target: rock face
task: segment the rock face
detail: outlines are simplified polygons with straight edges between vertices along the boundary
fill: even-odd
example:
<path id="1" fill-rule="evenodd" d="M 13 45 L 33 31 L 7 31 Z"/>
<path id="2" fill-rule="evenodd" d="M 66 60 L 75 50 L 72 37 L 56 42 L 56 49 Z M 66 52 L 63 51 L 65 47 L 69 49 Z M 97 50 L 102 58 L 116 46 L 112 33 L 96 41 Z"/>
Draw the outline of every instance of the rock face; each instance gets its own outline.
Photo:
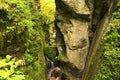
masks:
<path id="1" fill-rule="evenodd" d="M 84 68 L 87 54 L 88 52 L 89 43 L 88 34 L 88 24 L 90 20 L 90 13 L 89 9 L 86 4 L 84 0 L 75 0 L 77 1 L 71 0 L 56 0 L 57 9 L 56 20 L 56 31 L 57 29 L 56 40 L 57 46 L 59 51 L 59 55 L 65 54 L 65 56 L 68 60 L 68 62 L 78 69 L 80 70 L 78 74 L 79 75 L 80 75 Z M 77 80 L 76 78 L 74 79 L 73 78 L 70 80 Z"/>
<path id="2" fill-rule="evenodd" d="M 115 6 L 112 5 L 116 5 L 117 1 L 103 0 L 57 0 L 55 1 L 56 5 L 56 20 L 55 25 L 57 33 L 56 34 L 56 42 L 59 53 L 59 56 L 63 54 L 66 59 L 66 60 L 61 59 L 61 57 L 57 57 L 60 61 L 60 66 L 64 73 L 68 79 L 69 80 L 79 80 L 81 76 L 84 69 L 87 56 L 89 52 L 89 48 L 91 47 L 91 42 L 92 42 L 96 31 L 98 27 L 102 24 L 101 21 L 106 24 L 108 24 L 111 14 L 113 11 Z M 72 72 L 73 69 L 78 70 L 77 73 L 78 71 L 77 75 L 72 74 L 73 70 Z M 105 26 L 104 24 L 101 26 Z M 64 69 L 62 65 L 64 65 Z M 69 67 L 68 65 L 69 63 Z M 67 80 L 66 78 L 65 80 Z M 107 17 L 104 17 L 105 16 Z M 103 19 L 104 18 L 106 19 Z M 67 69 L 68 68 L 70 69 Z"/>

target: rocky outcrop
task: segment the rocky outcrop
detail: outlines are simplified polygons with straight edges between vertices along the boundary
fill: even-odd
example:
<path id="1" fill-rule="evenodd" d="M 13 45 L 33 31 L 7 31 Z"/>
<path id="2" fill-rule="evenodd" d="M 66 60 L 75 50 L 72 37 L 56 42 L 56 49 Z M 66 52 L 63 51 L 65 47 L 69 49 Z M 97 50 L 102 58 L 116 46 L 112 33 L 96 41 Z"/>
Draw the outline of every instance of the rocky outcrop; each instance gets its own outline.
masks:
<path id="1" fill-rule="evenodd" d="M 105 29 L 106 24 L 108 24 L 111 17 L 111 15 L 116 5 L 117 1 L 115 0 L 94 0 L 57 0 L 55 1 L 56 5 L 56 20 L 55 25 L 57 33 L 56 34 L 56 42 L 59 53 L 58 60 L 59 58 L 60 64 L 61 65 L 59 65 L 68 79 L 65 80 L 79 80 L 84 70 L 86 61 L 88 54 L 89 53 L 89 55 L 93 53 L 90 53 L 89 52 L 91 48 L 92 47 L 97 43 L 93 44 L 93 42 L 96 42 L 96 38 L 98 37 L 98 41 L 97 39 L 98 43 L 103 33 L 99 33 L 101 30 L 102 32 L 104 28 Z M 75 75 L 71 73 L 74 71 L 71 71 L 76 69 L 77 70 L 77 74 Z M 65 57 L 65 59 L 61 59 L 60 55 L 61 56 L 62 54 L 62 58 Z M 60 66 L 63 65 L 64 63 L 64 66 Z M 97 37 L 94 36 L 96 35 Z M 91 45 L 92 43 L 93 45 Z M 69 67 L 68 65 L 69 63 Z M 100 28 L 102 29 L 99 29 Z"/>

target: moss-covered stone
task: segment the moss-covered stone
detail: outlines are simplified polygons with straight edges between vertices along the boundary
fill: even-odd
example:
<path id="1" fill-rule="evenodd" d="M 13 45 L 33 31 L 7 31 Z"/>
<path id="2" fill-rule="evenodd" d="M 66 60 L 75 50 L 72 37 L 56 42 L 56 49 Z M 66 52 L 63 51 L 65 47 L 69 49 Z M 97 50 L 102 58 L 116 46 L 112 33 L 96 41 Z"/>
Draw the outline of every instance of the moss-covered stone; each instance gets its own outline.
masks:
<path id="1" fill-rule="evenodd" d="M 44 52 L 45 56 L 47 56 L 48 59 L 53 60 L 58 56 L 58 51 L 56 47 L 52 46 L 49 46 L 44 48 Z"/>
<path id="2" fill-rule="evenodd" d="M 40 15 L 38 9 L 39 5 L 35 5 L 38 4 L 39 4 L 39 0 L 4 0 L 0 1 L 0 37 L 0 56 L 4 56 L 7 54 L 9 54 L 16 57 L 18 59 L 23 59 L 24 63 L 23 66 L 20 66 L 20 70 L 21 68 L 27 76 L 26 75 L 26 80 L 46 80 L 45 62 L 43 50 L 44 46 L 44 34 L 41 27 L 40 21 Z"/>

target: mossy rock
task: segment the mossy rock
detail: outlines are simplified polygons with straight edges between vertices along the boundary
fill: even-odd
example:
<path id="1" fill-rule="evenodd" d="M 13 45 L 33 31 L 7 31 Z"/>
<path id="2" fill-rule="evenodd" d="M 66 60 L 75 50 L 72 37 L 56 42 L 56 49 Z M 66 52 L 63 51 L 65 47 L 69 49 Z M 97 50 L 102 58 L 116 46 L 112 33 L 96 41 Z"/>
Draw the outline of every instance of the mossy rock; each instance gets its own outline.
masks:
<path id="1" fill-rule="evenodd" d="M 47 56 L 48 59 L 53 60 L 58 56 L 58 51 L 56 47 L 52 46 L 47 46 L 49 47 L 45 47 L 44 50 L 44 55 Z"/>

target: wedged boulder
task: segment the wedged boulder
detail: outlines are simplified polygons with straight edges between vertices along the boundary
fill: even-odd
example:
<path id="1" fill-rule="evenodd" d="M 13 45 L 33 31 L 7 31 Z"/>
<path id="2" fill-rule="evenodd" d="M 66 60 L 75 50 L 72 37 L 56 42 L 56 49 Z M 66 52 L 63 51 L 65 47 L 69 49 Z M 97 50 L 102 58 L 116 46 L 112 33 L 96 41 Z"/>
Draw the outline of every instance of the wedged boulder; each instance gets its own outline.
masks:
<path id="1" fill-rule="evenodd" d="M 90 13 L 89 9 L 86 4 L 84 0 L 75 0 L 77 1 L 71 0 L 56 0 L 56 6 L 57 10 L 56 19 L 56 27 L 55 25 L 57 32 L 56 37 L 56 41 L 59 53 L 59 55 L 64 55 L 64 56 L 67 60 L 67 62 L 63 61 L 65 62 L 64 65 L 68 63 L 74 66 L 75 67 L 71 68 L 70 67 L 71 72 L 73 68 L 74 71 L 74 68 L 78 70 L 77 76 L 69 72 L 69 70 L 65 70 L 66 68 L 60 68 L 64 70 L 66 75 L 69 73 L 70 75 L 67 75 L 70 77 L 71 76 L 71 79 L 69 80 L 77 80 L 78 75 L 81 75 L 81 73 L 84 69 L 86 58 L 88 51 L 89 44 L 88 33 L 88 24 L 90 20 L 89 17 Z M 58 58 L 61 60 L 63 59 Z"/>

